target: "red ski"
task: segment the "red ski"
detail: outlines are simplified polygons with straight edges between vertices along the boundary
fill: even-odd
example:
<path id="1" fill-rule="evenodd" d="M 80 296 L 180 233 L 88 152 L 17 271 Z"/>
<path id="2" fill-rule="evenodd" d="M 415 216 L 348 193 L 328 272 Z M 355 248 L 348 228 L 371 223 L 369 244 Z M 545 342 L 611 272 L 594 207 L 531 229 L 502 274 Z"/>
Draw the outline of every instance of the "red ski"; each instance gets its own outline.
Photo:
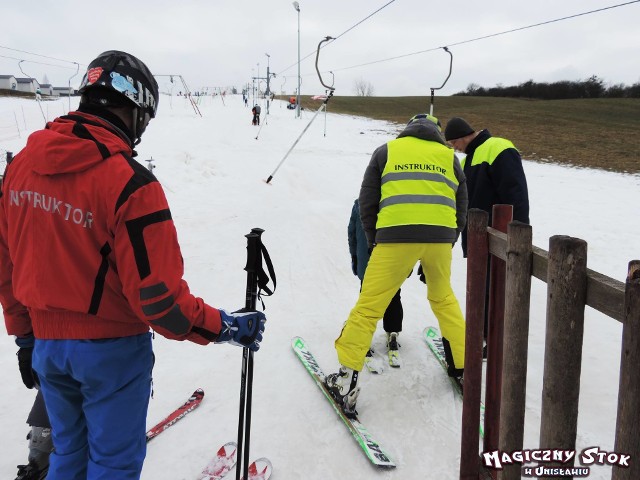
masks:
<path id="1" fill-rule="evenodd" d="M 168 416 L 145 433 L 147 443 L 165 430 L 173 425 L 189 413 L 198 407 L 202 401 L 204 396 L 204 391 L 201 389 L 196 389 L 185 403 L 174 411 Z"/>
<path id="2" fill-rule="evenodd" d="M 225 477 L 229 471 L 233 468 L 236 463 L 237 455 L 237 444 L 234 442 L 229 442 L 221 447 L 203 470 L 197 480 L 219 480 Z"/>
<path id="3" fill-rule="evenodd" d="M 249 466 L 249 480 L 268 480 L 271 476 L 273 468 L 271 463 L 269 459 L 262 457 L 252 462 Z"/>
<path id="4" fill-rule="evenodd" d="M 222 480 L 230 477 L 229 472 L 236 466 L 237 456 L 237 444 L 234 442 L 229 442 L 221 447 L 213 458 L 209 462 L 198 477 L 198 480 Z M 249 475 L 249 480 L 269 480 L 271 476 L 273 469 L 271 462 L 267 458 L 263 457 L 252 462 L 248 467 Z"/>

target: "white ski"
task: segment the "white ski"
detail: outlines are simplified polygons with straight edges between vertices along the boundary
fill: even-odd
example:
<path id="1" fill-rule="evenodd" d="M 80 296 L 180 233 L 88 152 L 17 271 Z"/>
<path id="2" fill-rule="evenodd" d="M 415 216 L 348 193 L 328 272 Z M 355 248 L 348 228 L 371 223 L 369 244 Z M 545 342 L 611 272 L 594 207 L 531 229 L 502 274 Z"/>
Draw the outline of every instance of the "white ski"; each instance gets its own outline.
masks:
<path id="1" fill-rule="evenodd" d="M 295 353 L 324 395 L 331 404 L 338 415 L 345 424 L 365 454 L 373 464 L 379 467 L 383 467 L 392 468 L 396 466 L 388 455 L 368 431 L 364 425 L 356 418 L 348 418 L 329 392 L 324 384 L 325 375 L 315 358 L 307 346 L 305 341 L 300 337 L 294 337 L 291 344 Z"/>

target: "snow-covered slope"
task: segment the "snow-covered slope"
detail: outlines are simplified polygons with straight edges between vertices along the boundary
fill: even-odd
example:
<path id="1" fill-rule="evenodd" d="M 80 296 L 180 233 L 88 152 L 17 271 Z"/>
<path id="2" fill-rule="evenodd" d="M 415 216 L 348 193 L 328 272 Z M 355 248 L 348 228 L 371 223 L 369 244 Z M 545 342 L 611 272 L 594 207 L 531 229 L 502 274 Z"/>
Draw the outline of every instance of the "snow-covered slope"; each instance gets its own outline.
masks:
<path id="1" fill-rule="evenodd" d="M 269 184 L 264 183 L 315 113 L 307 110 L 299 120 L 280 102 L 271 103 L 269 116 L 263 103 L 263 129 L 251 126 L 251 114 L 239 96 L 228 96 L 223 104 L 220 98 L 200 98 L 201 118 L 182 97 L 161 97 L 159 117 L 152 121 L 138 150 L 140 162 L 153 156 L 156 174 L 166 191 L 179 234 L 187 279 L 193 292 L 214 306 L 234 309 L 244 305 L 246 234 L 254 227 L 264 228 L 263 240 L 273 258 L 278 280 L 276 295 L 265 299 L 268 324 L 261 350 L 255 356 L 251 449 L 252 457 L 268 455 L 274 464 L 274 479 L 333 479 L 356 478 L 413 479 L 454 479 L 459 473 L 461 403 L 420 337 L 423 327 L 435 321 L 428 307 L 424 285 L 413 275 L 401 290 L 405 317 L 400 343 L 404 366 L 374 376 L 364 372 L 358 409 L 362 420 L 399 465 L 392 471 L 375 471 L 292 353 L 289 340 L 295 335 L 304 336 L 327 373 L 338 367 L 333 342 L 356 299 L 360 282 L 351 274 L 346 232 L 352 203 L 357 196 L 362 175 L 374 148 L 394 137 L 397 127 L 388 123 L 328 113 L 319 115 Z M 233 346 L 200 346 L 155 337 L 154 397 L 150 403 L 148 422 L 151 426 L 179 404 L 198 386 L 207 391 L 202 407 L 150 443 L 142 479 L 193 479 L 220 445 L 236 438 L 242 352 Z M 589 268 L 623 281 L 629 259 L 638 258 L 640 177 L 524 162 L 529 182 L 534 243 L 547 250 L 550 235 L 565 234 L 584 238 L 589 244 Z M 578 448 L 596 445 L 612 451 L 618 382 L 620 324 L 587 308 Z M 13 338 L 0 335 L 0 415 L 1 435 L 0 478 L 13 478 L 16 464 L 26 462 L 27 449 L 25 420 L 36 392 L 25 390 L 18 374 Z M 525 447 L 536 448 L 539 435 L 546 287 L 536 280 L 532 292 Z M 43 113 L 33 101 L 0 98 L 0 149 L 17 152 L 26 141 L 26 133 L 42 127 L 44 114 L 49 120 L 67 110 L 67 99 L 45 103 Z M 464 309 L 466 263 L 456 246 L 452 272 L 454 288 Z M 611 475 L 606 467 L 595 467 L 590 478 L 603 479 Z M 384 352 L 381 324 L 373 342 Z"/>

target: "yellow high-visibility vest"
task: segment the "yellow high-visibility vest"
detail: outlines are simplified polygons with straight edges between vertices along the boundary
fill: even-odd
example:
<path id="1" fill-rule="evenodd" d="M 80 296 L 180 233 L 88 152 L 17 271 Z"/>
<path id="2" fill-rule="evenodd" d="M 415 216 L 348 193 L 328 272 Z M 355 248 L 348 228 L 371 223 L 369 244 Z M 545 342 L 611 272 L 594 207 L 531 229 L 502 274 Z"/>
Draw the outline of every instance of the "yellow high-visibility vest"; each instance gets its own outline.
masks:
<path id="1" fill-rule="evenodd" d="M 404 225 L 435 225 L 456 228 L 456 194 L 459 184 L 454 171 L 454 155 L 453 150 L 439 143 L 408 136 L 393 140 L 387 143 L 388 151 L 387 161 L 381 179 L 381 197 L 376 227 L 381 228 Z"/>
<path id="2" fill-rule="evenodd" d="M 475 150 L 473 156 L 471 163 L 471 167 L 483 163 L 488 163 L 490 166 L 500 153 L 505 150 L 511 148 L 516 148 L 512 142 L 506 139 L 495 137 L 490 137 Z M 463 168 L 465 167 L 466 157 L 461 163 Z"/>

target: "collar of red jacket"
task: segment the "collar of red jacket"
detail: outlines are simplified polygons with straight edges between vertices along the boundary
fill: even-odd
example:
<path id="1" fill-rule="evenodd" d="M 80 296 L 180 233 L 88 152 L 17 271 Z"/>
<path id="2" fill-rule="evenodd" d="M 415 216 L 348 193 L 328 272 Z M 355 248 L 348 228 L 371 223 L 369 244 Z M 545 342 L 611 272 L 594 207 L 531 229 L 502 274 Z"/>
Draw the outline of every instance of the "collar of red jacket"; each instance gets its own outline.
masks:
<path id="1" fill-rule="evenodd" d="M 52 175 L 84 171 L 114 155 L 120 153 L 131 156 L 133 151 L 129 141 L 124 133 L 108 121 L 96 116 L 79 112 L 72 112 L 67 115 L 56 119 L 52 122 L 48 123 L 46 128 L 32 134 L 27 141 L 26 151 L 43 152 L 43 155 L 33 155 L 35 173 L 43 175 Z"/>

